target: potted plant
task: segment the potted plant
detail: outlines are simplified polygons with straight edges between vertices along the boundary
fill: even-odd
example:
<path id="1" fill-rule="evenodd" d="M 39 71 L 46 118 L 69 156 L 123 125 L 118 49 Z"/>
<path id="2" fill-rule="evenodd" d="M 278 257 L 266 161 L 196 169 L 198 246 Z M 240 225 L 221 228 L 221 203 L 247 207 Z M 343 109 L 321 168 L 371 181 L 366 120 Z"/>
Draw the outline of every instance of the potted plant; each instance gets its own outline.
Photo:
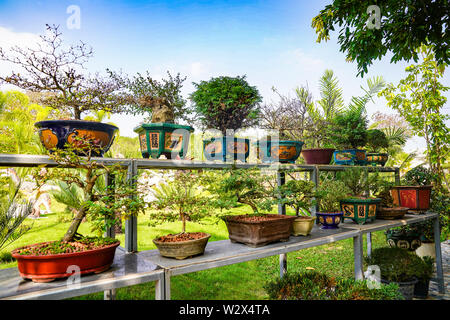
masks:
<path id="1" fill-rule="evenodd" d="M 424 261 L 414 253 L 400 248 L 378 248 L 373 250 L 370 257 L 365 257 L 364 260 L 367 265 L 375 265 L 379 266 L 381 273 L 381 283 L 397 283 L 400 291 L 406 300 L 412 300 L 414 293 L 414 289 L 415 285 L 418 281 L 418 277 L 422 277 L 424 274 L 422 270 L 424 266 Z"/>
<path id="2" fill-rule="evenodd" d="M 295 214 L 297 217 L 293 223 L 293 230 L 292 235 L 297 236 L 301 235 L 305 236 L 309 235 L 314 225 L 316 218 L 311 216 L 310 210 L 311 206 L 315 204 L 314 198 L 318 197 L 318 195 L 315 191 L 315 185 L 312 181 L 298 180 L 293 179 L 288 181 L 283 185 L 276 188 L 274 198 L 276 203 L 290 206 L 295 210 Z"/>
<path id="3" fill-rule="evenodd" d="M 320 183 L 317 189 L 319 195 L 318 200 L 318 207 L 319 211 L 315 213 L 318 218 L 318 222 L 322 224 L 322 229 L 334 229 L 338 228 L 338 224 L 342 221 L 343 215 L 344 214 L 341 210 L 340 201 L 346 198 L 351 191 L 343 182 L 336 180 L 327 179 Z"/>
<path id="4" fill-rule="evenodd" d="M 389 156 L 386 152 L 381 152 L 386 150 L 389 146 L 389 141 L 385 133 L 378 129 L 371 129 L 367 131 L 367 139 L 366 148 L 368 149 L 367 158 L 367 164 L 375 166 L 377 165 L 384 166 L 387 161 Z"/>
<path id="5" fill-rule="evenodd" d="M 181 78 L 179 74 L 174 78 L 168 71 L 168 79 L 162 79 L 162 81 L 158 81 L 152 78 L 147 70 L 146 77 L 139 73 L 130 80 L 127 79 L 123 80 L 119 75 L 115 74 L 115 78 L 121 80 L 132 94 L 132 102 L 129 106 L 128 112 L 139 115 L 147 115 L 144 121 L 148 121 L 151 117 L 151 123 L 144 123 L 136 127 L 134 131 L 139 135 L 139 139 L 142 156 L 145 158 L 153 158 L 157 159 L 163 154 L 167 159 L 184 158 L 188 150 L 190 135 L 195 129 L 191 126 L 176 124 L 174 120 L 179 119 L 187 120 L 190 113 L 189 109 L 185 107 L 186 102 L 182 97 L 180 91 L 185 78 Z"/>
<path id="6" fill-rule="evenodd" d="M 412 225 L 408 225 L 389 229 L 385 231 L 386 239 L 389 246 L 394 248 L 396 247 L 404 249 L 411 251 L 414 251 L 421 246 L 421 233 L 417 225 L 411 226 Z"/>
<path id="7" fill-rule="evenodd" d="M 349 218 L 359 224 L 363 224 L 367 222 L 373 222 L 376 218 L 376 214 L 381 199 L 370 196 L 370 188 L 371 190 L 378 180 L 378 175 L 369 175 L 368 168 L 359 168 L 355 167 L 338 173 L 338 179 L 344 183 L 351 191 L 350 197 L 347 197 L 340 201 L 341 207 L 344 214 L 342 220 Z"/>
<path id="8" fill-rule="evenodd" d="M 210 189 L 217 197 L 216 206 L 222 209 L 229 209 L 239 204 L 249 205 L 254 213 L 248 214 L 235 215 L 229 214 L 222 217 L 228 229 L 230 241 L 242 243 L 252 247 L 256 247 L 263 246 L 271 242 L 284 241 L 288 241 L 290 235 L 292 231 L 292 223 L 297 217 L 295 216 L 264 213 L 272 209 L 273 201 L 270 197 L 274 195 L 273 187 L 270 184 L 270 178 L 258 170 L 238 169 L 231 169 L 218 181 L 215 179 L 209 183 Z"/>
<path id="9" fill-rule="evenodd" d="M 402 218 L 407 212 L 409 209 L 405 207 L 396 206 L 390 191 L 394 183 L 389 181 L 380 179 L 377 184 L 377 187 L 375 193 L 377 198 L 381 199 L 376 215 L 376 219 L 385 219 L 389 220 Z"/>
<path id="10" fill-rule="evenodd" d="M 366 150 L 359 149 L 367 144 L 367 126 L 368 120 L 364 108 L 349 107 L 341 113 L 336 114 L 333 120 L 333 124 L 329 132 L 331 140 L 338 150 L 333 153 L 334 162 L 339 165 L 366 165 Z"/>
<path id="11" fill-rule="evenodd" d="M 398 286 L 394 284 L 387 285 L 383 284 L 378 288 L 371 288 L 366 281 L 336 277 L 331 277 L 327 274 L 316 271 L 304 271 L 306 272 L 287 273 L 282 277 L 268 282 L 263 286 L 271 300 L 403 300 L 403 297 L 398 290 Z"/>
<path id="12" fill-rule="evenodd" d="M 414 297 L 417 298 L 426 299 L 428 296 L 430 280 L 431 280 L 433 274 L 434 264 L 435 259 L 429 256 L 421 257 L 422 263 L 418 266 L 417 270 L 417 274 L 416 276 L 418 280 L 414 288 Z"/>
<path id="13" fill-rule="evenodd" d="M 105 227 L 112 226 L 116 223 L 118 212 L 124 219 L 143 211 L 144 204 L 135 190 L 122 179 L 116 179 L 116 183 L 106 188 L 101 182 L 101 178 L 108 174 L 118 177 L 126 174 L 118 165 L 107 167 L 93 160 L 92 155 L 97 153 L 102 146 L 97 141 L 78 138 L 75 142 L 62 149 L 57 149 L 50 157 L 59 164 L 73 170 L 61 169 L 53 169 L 34 173 L 39 188 L 38 192 L 45 182 L 56 180 L 64 181 L 68 185 L 76 184 L 82 191 L 84 196 L 64 236 L 59 240 L 29 245 L 13 250 L 12 255 L 17 261 L 20 274 L 24 279 L 30 279 L 35 282 L 47 282 L 70 276 L 67 270 L 70 265 L 77 265 L 80 269 L 80 274 L 99 273 L 109 268 L 113 261 L 116 248 L 121 243 L 117 239 L 105 237 L 88 237 L 80 235 L 78 231 L 80 225 L 85 218 L 90 216 L 93 221 L 93 231 L 102 232 Z M 84 178 L 80 178 L 79 169 L 83 172 Z"/>
<path id="14" fill-rule="evenodd" d="M 110 147 L 118 130 L 116 126 L 96 121 L 84 121 L 81 117 L 83 113 L 103 110 L 109 112 L 123 112 L 128 102 L 128 97 L 120 93 L 123 88 L 112 76 L 104 77 L 98 74 L 91 77 L 80 72 L 85 68 L 85 64 L 92 55 L 92 49 L 83 43 L 64 48 L 59 27 L 47 25 L 47 33 L 41 36 L 37 49 L 13 47 L 10 54 L 0 48 L 0 60 L 10 63 L 23 70 L 23 73 L 14 71 L 8 76 L 0 76 L 0 82 L 14 85 L 24 90 L 36 93 L 40 104 L 60 111 L 62 120 L 48 120 L 36 122 L 41 142 L 50 152 L 56 148 L 62 148 L 73 143 L 76 137 L 98 140 L 101 147 L 97 151 L 96 156 L 102 156 Z"/>
<path id="15" fill-rule="evenodd" d="M 173 180 L 162 184 L 155 188 L 154 192 L 155 198 L 153 206 L 157 211 L 150 214 L 151 226 L 158 222 L 182 220 L 182 225 L 181 232 L 176 234 L 170 234 L 157 237 L 153 241 L 162 256 L 180 259 L 184 259 L 193 256 L 203 254 L 208 241 L 211 235 L 204 232 L 186 232 L 186 221 L 198 222 L 208 216 L 213 214 L 210 203 L 209 197 L 205 195 L 201 187 L 200 177 L 189 171 L 178 170 L 175 175 Z"/>
<path id="16" fill-rule="evenodd" d="M 406 173 L 401 186 L 393 186 L 391 190 L 392 196 L 394 200 L 394 204 L 400 206 L 409 208 L 411 213 L 421 213 L 429 209 L 432 186 L 431 184 L 432 180 L 432 175 L 429 169 L 422 166 L 417 166 Z"/>
<path id="17" fill-rule="evenodd" d="M 304 143 L 302 141 L 290 140 L 285 140 L 275 139 L 269 136 L 264 139 L 259 140 L 255 142 L 257 157 L 264 163 L 272 163 L 276 162 L 285 163 L 294 163 L 299 158 Z"/>
<path id="18" fill-rule="evenodd" d="M 249 139 L 238 138 L 234 136 L 236 130 L 251 127 L 257 124 L 259 119 L 260 109 L 259 104 L 262 99 L 256 87 L 250 86 L 245 79 L 245 76 L 230 77 L 222 76 L 198 83 L 193 83 L 196 89 L 190 96 L 200 123 L 206 129 L 213 128 L 218 130 L 222 133 L 222 137 L 215 137 L 204 141 L 204 151 L 205 155 L 208 160 L 221 160 L 225 162 L 228 159 L 246 161 L 250 151 Z"/>

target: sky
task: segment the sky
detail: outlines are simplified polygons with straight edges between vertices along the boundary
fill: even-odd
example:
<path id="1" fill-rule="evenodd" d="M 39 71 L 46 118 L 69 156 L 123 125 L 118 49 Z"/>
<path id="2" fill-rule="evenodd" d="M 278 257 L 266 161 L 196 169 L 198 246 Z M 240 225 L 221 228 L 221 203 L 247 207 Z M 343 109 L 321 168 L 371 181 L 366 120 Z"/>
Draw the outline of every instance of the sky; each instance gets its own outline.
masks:
<path id="1" fill-rule="evenodd" d="M 391 64 L 389 54 L 380 61 L 376 61 L 369 69 L 369 73 L 364 78 L 358 77 L 356 63 L 345 62 L 345 54 L 339 51 L 336 33 L 331 34 L 331 41 L 319 43 L 310 22 L 331 0 L 304 1 L 300 0 L 200 1 L 184 0 L 149 1 L 119 1 L 115 0 L 77 1 L 52 1 L 0 0 L 0 47 L 6 48 L 12 45 L 27 46 L 32 45 L 40 34 L 44 33 L 46 24 L 59 24 L 65 42 L 70 44 L 82 41 L 93 47 L 94 55 L 86 65 L 89 72 L 104 72 L 107 67 L 131 75 L 148 71 L 156 79 L 164 78 L 166 71 L 188 77 L 181 92 L 185 98 L 195 89 L 192 83 L 218 76 L 231 76 L 246 75 L 249 84 L 257 87 L 266 102 L 277 101 L 271 89 L 275 86 L 280 93 L 293 96 L 295 87 L 308 85 L 315 99 L 320 99 L 318 81 L 325 69 L 332 69 L 339 80 L 346 104 L 353 97 L 363 94 L 361 86 L 366 87 L 367 78 L 382 75 L 386 82 L 395 84 L 405 76 L 404 68 L 410 64 L 403 62 Z M 121 135 L 135 137 L 133 129 L 141 121 L 138 117 L 115 115 L 110 119 L 120 127 Z M 367 106 L 369 117 L 377 111 L 392 114 L 396 112 L 386 106 L 384 98 L 377 98 Z M 422 150 L 425 145 L 422 138 L 413 138 L 406 145 L 405 151 Z M 0 61 L 0 74 L 8 73 L 12 68 Z M 442 82 L 448 86 L 450 77 L 446 74 Z M 3 91 L 10 88 L 2 86 Z"/>

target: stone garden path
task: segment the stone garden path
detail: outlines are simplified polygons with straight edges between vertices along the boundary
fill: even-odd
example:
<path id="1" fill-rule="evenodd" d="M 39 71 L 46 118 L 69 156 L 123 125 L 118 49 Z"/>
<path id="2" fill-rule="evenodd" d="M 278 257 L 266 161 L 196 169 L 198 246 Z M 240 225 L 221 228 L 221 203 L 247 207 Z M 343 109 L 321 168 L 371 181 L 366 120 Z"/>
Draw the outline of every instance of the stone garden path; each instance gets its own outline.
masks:
<path id="1" fill-rule="evenodd" d="M 442 257 L 444 276 L 445 294 L 440 294 L 438 289 L 438 285 L 436 281 L 431 280 L 429 290 L 429 296 L 427 300 L 450 300 L 450 240 L 446 240 L 445 242 L 441 243 Z M 434 278 L 436 275 L 434 273 Z"/>

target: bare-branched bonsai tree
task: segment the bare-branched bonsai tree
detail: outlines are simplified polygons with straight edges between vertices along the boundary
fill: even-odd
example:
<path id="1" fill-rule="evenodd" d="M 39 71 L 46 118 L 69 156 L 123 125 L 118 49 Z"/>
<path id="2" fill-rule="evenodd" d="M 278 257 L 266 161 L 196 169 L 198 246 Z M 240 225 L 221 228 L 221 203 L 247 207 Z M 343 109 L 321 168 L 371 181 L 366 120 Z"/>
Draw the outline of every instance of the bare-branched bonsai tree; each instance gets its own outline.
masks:
<path id="1" fill-rule="evenodd" d="M 109 112 L 121 112 L 129 100 L 129 95 L 119 93 L 123 88 L 119 82 L 111 76 L 103 77 L 98 74 L 91 76 L 84 74 L 85 64 L 93 54 L 92 48 L 83 42 L 67 47 L 63 46 L 62 34 L 56 25 L 46 25 L 47 33 L 40 36 L 41 41 L 37 43 L 35 47 L 22 48 L 17 46 L 13 47 L 7 52 L 0 46 L 0 60 L 13 64 L 17 68 L 7 76 L 0 76 L 0 83 L 8 83 L 28 91 L 39 93 L 39 104 L 66 111 L 76 120 L 80 120 L 83 112 L 102 110 Z"/>

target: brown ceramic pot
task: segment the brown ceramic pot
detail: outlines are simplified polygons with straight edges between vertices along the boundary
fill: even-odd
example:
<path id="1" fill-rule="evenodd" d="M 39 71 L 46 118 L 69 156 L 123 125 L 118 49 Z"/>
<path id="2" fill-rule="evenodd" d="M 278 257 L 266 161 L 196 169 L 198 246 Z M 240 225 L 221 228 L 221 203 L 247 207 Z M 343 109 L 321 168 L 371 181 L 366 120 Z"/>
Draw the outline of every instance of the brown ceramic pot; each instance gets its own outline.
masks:
<path id="1" fill-rule="evenodd" d="M 331 161 L 333 154 L 335 150 L 330 148 L 324 149 L 314 148 L 316 149 L 303 149 L 301 153 L 307 164 L 329 164 Z"/>
<path id="2" fill-rule="evenodd" d="M 160 241 L 160 238 L 154 239 L 153 242 L 157 247 L 159 251 L 162 256 L 167 257 L 178 259 L 186 259 L 186 258 L 198 255 L 203 254 L 208 241 L 211 236 L 210 234 L 205 233 L 205 236 L 198 239 L 193 240 L 179 241 L 170 242 Z"/>

